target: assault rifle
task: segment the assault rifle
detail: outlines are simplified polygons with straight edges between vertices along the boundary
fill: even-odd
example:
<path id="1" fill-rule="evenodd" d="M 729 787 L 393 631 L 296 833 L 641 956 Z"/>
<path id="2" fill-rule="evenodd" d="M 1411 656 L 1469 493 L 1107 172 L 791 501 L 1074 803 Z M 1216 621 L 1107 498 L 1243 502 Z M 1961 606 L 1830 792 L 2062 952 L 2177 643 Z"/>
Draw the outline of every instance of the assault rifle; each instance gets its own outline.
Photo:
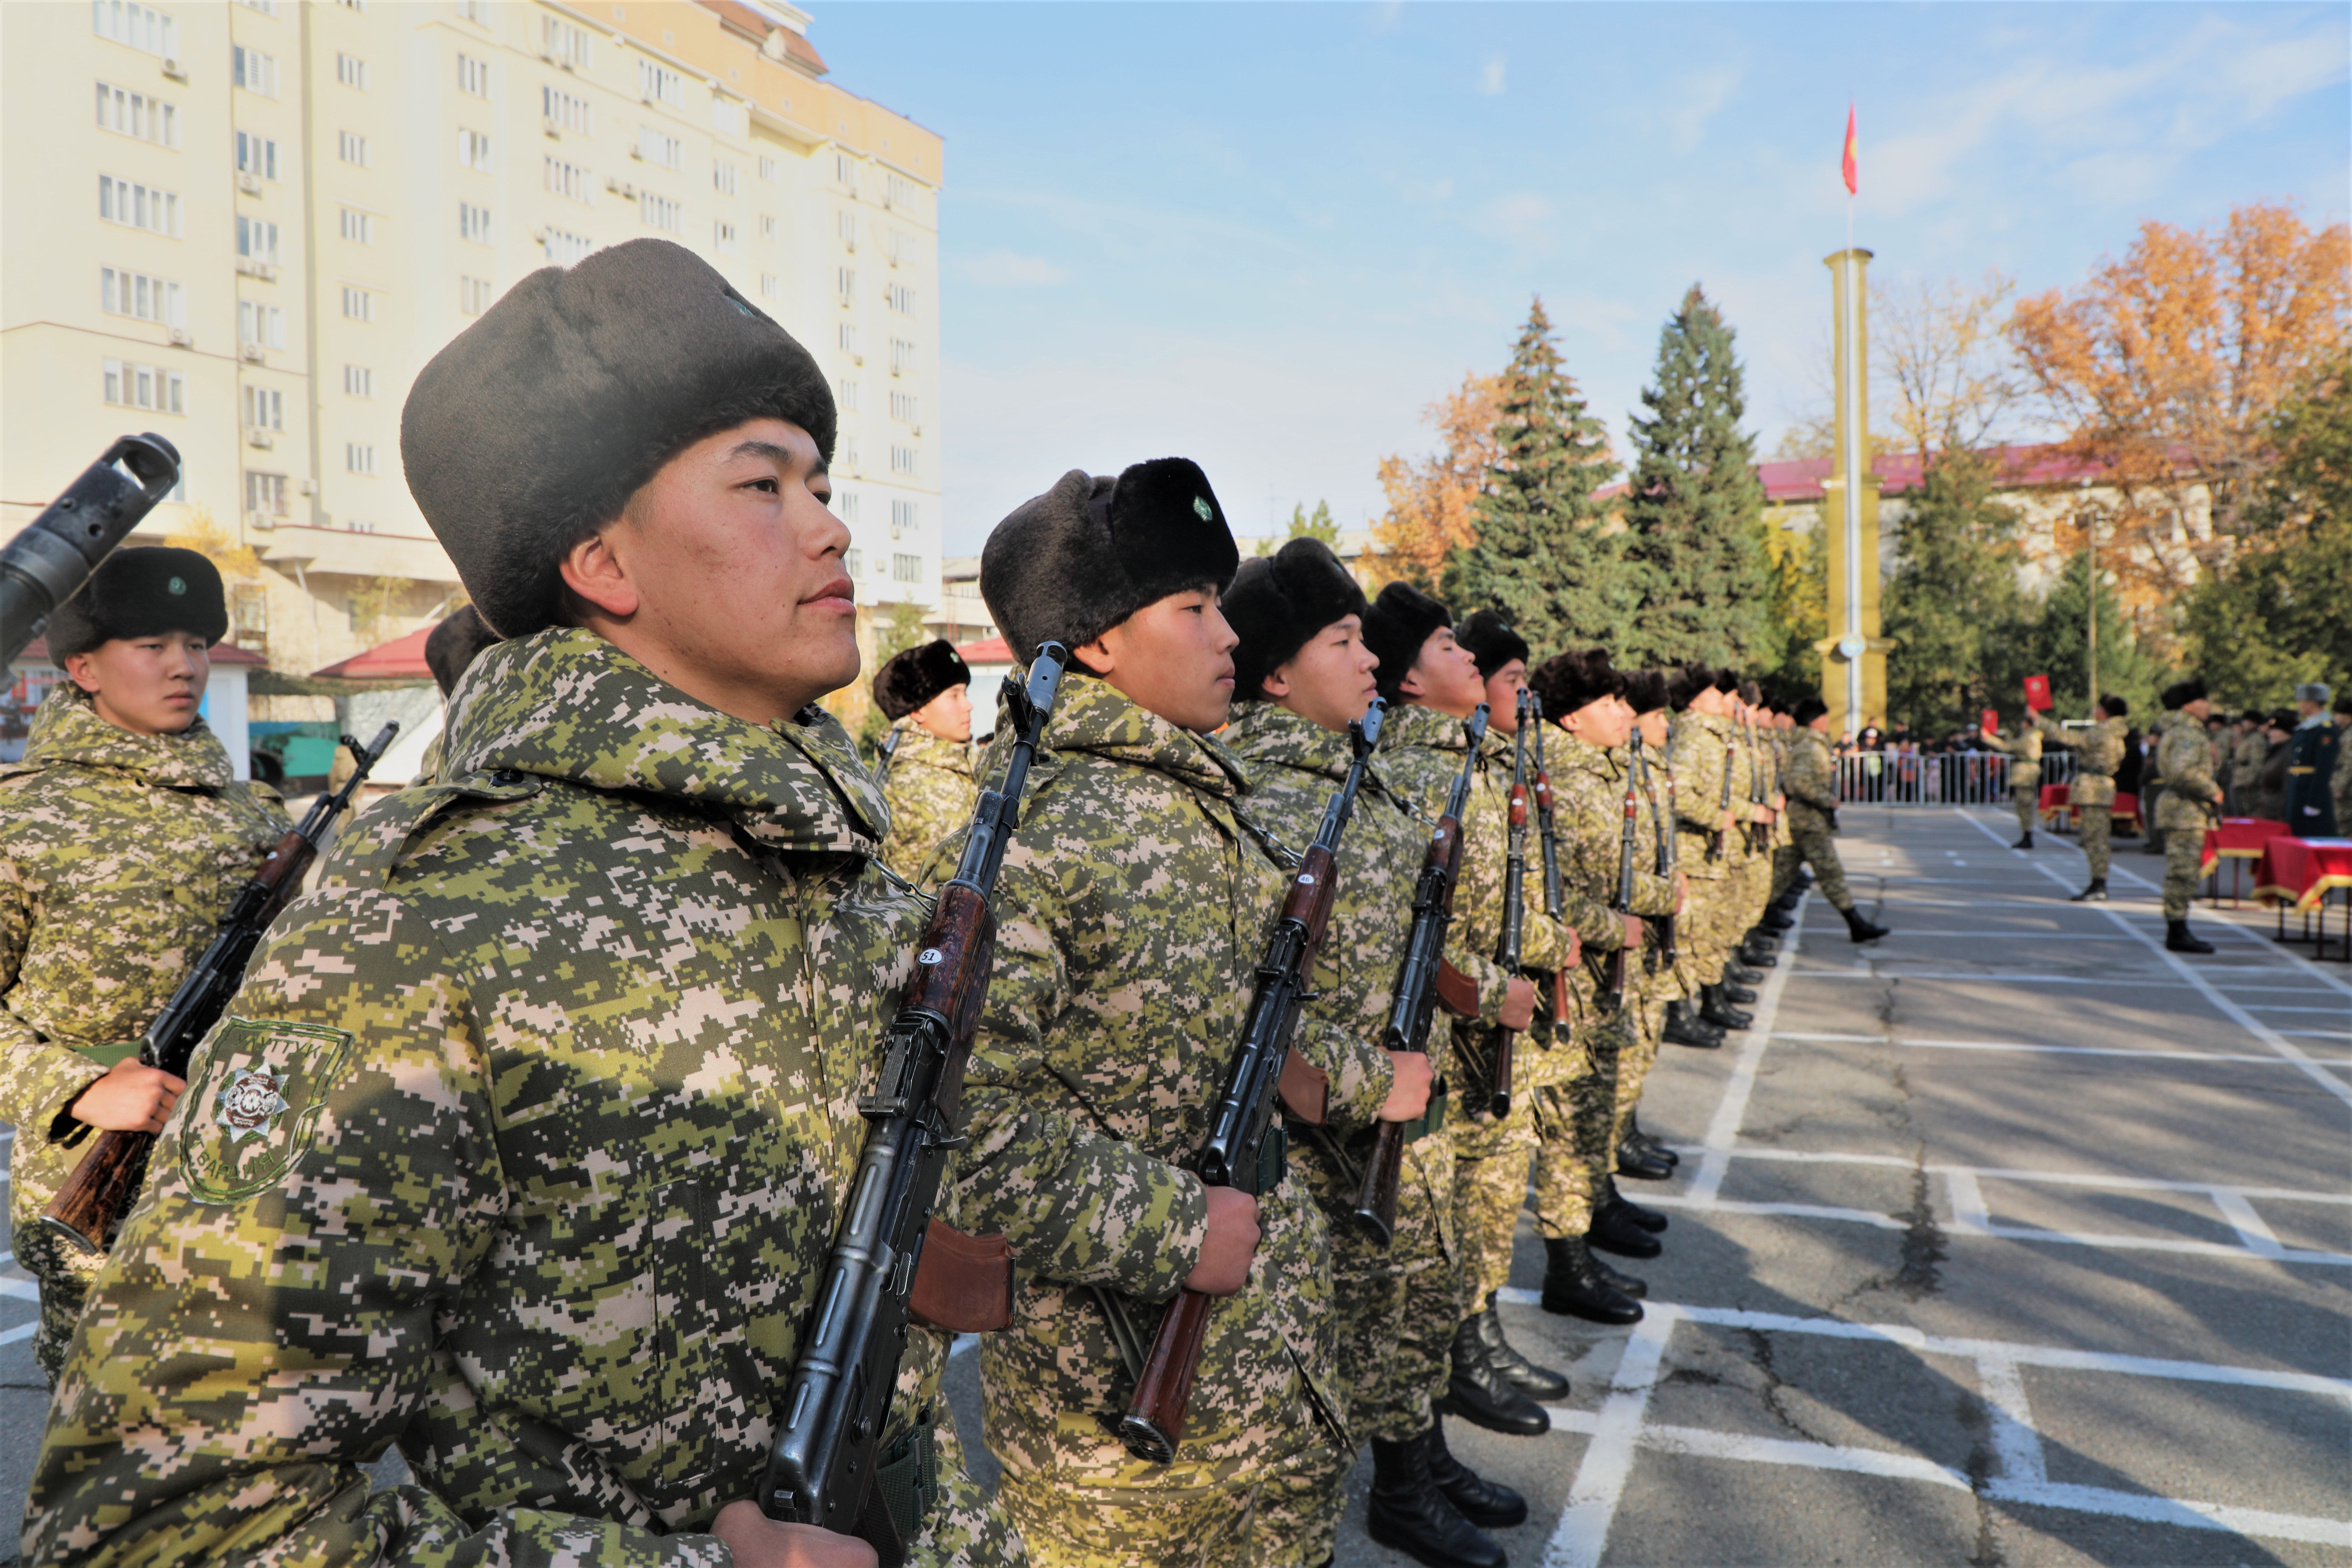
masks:
<path id="1" fill-rule="evenodd" d="M 1665 804 L 1663 815 L 1652 783 L 1646 752 L 1637 729 L 1633 737 L 1632 758 L 1644 795 L 1648 797 L 1654 830 L 1658 841 L 1655 868 L 1658 875 L 1672 884 L 1677 874 L 1678 848 L 1675 826 L 1674 805 L 1675 781 L 1669 768 L 1665 788 Z M 1678 960 L 1675 914 L 1670 912 L 1655 919 L 1660 939 L 1654 953 L 1645 953 L 1645 963 L 1654 968 L 1672 968 Z"/>
<path id="2" fill-rule="evenodd" d="M 1443 957 L 1462 856 L 1462 821 L 1490 714 L 1482 702 L 1464 723 L 1467 755 L 1433 832 L 1415 884 L 1412 921 L 1383 1032 L 1383 1047 L 1397 1052 L 1425 1052 L 1442 988 Z M 1383 1121 L 1376 1124 L 1352 1217 L 1384 1247 L 1393 1238 L 1406 1125 Z M 1474 995 L 1465 1010 L 1474 1016 L 1476 1010 Z"/>
<path id="3" fill-rule="evenodd" d="M 1553 794 L 1545 762 L 1545 718 L 1540 698 L 1530 691 L 1528 698 L 1535 735 L 1535 775 L 1533 793 L 1541 845 L 1546 913 L 1557 921 L 1562 917 L 1562 898 Z"/>
<path id="4" fill-rule="evenodd" d="M 1729 812 L 1731 801 L 1733 748 L 1727 740 L 1723 747 L 1721 792 L 1718 814 L 1706 857 L 1710 864 L 1721 858 L 1727 831 L 1722 825 L 1722 816 Z"/>
<path id="5" fill-rule="evenodd" d="M 1242 1035 L 1210 1119 L 1210 1131 L 1192 1164 L 1204 1185 L 1232 1187 L 1257 1197 L 1280 1184 L 1286 1144 L 1276 1108 L 1300 1009 L 1312 990 L 1313 965 L 1338 890 L 1337 855 L 1381 727 L 1385 704 L 1376 702 L 1348 731 L 1354 760 L 1329 803 L 1318 832 L 1293 873 L 1276 924 L 1255 973 L 1256 982 Z M 1166 1308 L 1117 1430 L 1121 1440 L 1139 1458 L 1163 1465 L 1174 1460 L 1215 1297 L 1182 1288 Z M 1303 1121 L 1320 1123 L 1322 1107 L 1289 1106 Z"/>
<path id="6" fill-rule="evenodd" d="M 140 1062 L 185 1079 L 194 1052 L 215 1025 L 243 982 L 247 966 L 272 919 L 295 896 L 329 824 L 343 810 L 391 743 L 400 725 L 388 721 L 366 748 L 348 734 L 341 741 L 355 755 L 355 771 L 340 790 L 320 796 L 301 823 L 287 833 L 233 900 L 214 938 L 136 1045 Z M 156 1135 L 149 1132 L 103 1130 L 43 1212 L 42 1224 L 86 1253 L 103 1253 L 137 1190 Z"/>
<path id="7" fill-rule="evenodd" d="M 1769 806 L 1769 797 L 1762 765 L 1762 741 L 1759 731 L 1744 710 L 1741 716 L 1741 726 L 1746 741 L 1749 764 L 1749 801 L 1752 807 L 1764 808 Z M 1748 824 L 1748 835 L 1751 852 L 1760 852 L 1769 847 L 1769 829 L 1759 816 Z"/>
<path id="8" fill-rule="evenodd" d="M 151 433 L 120 437 L 0 552 L 0 668 L 12 662 L 46 626 L 50 615 L 79 590 L 91 574 L 179 480 L 182 461 L 174 446 L 162 436 Z"/>
<path id="9" fill-rule="evenodd" d="M 879 744 L 875 773 L 877 780 L 887 779 L 897 751 L 904 737 L 904 730 L 894 727 Z"/>
<path id="10" fill-rule="evenodd" d="M 1612 912 L 1621 916 L 1632 913 L 1636 879 L 1636 858 L 1638 847 L 1638 787 L 1636 771 L 1642 741 L 1638 729 L 1631 733 L 1617 884 L 1610 907 Z M 1622 942 L 1604 957 L 1602 984 L 1598 1001 L 1602 1009 L 1613 1013 L 1622 1007 L 1625 994 L 1631 943 Z"/>
<path id="11" fill-rule="evenodd" d="M 769 1518 L 864 1536 L 886 1566 L 904 1563 L 907 1550 L 874 1478 L 911 1316 L 947 1329 L 997 1328 L 1010 1321 L 1012 1275 L 1002 1238 L 970 1238 L 931 1219 L 948 1152 L 964 1146 L 955 1129 L 968 1058 L 992 971 L 995 930 L 992 901 L 1033 763 L 1055 705 L 1068 656 L 1062 644 L 1041 644 L 1024 686 L 1006 688 L 1015 737 L 1001 786 L 980 796 L 954 877 L 943 887 L 918 949 L 917 967 L 887 1032 L 875 1091 L 858 1103 L 871 1127 L 820 1290 L 811 1329 L 794 1365 L 759 1501 Z M 959 1292 L 941 1271 L 921 1272 L 928 1244 L 980 1276 L 980 1285 Z"/>
<path id="12" fill-rule="evenodd" d="M 1509 795 L 1502 931 L 1498 937 L 1496 962 L 1507 977 L 1518 975 L 1525 928 L 1525 887 L 1528 805 L 1526 767 L 1526 752 L 1532 692 L 1522 688 L 1517 702 L 1512 784 Z M 1484 1081 L 1486 1107 L 1494 1117 L 1507 1116 L 1510 1109 L 1516 1031 L 1499 1024 L 1488 1032 L 1484 1045 L 1474 1054 L 1473 1076 Z"/>

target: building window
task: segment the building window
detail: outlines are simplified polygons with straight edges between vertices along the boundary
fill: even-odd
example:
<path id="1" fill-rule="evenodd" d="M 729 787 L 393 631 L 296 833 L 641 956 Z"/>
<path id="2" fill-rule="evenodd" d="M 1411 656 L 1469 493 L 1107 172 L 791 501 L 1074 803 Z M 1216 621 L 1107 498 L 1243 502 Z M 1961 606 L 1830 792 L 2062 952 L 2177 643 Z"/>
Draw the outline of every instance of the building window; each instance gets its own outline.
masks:
<path id="1" fill-rule="evenodd" d="M 637 146 L 637 154 L 642 160 L 673 171 L 682 170 L 684 144 L 680 139 L 649 126 L 643 126 Z"/>
<path id="2" fill-rule="evenodd" d="M 574 70 L 587 68 L 593 64 L 593 42 L 591 35 L 579 26 L 554 17 L 542 17 L 542 52 L 559 66 Z"/>
<path id="3" fill-rule="evenodd" d="M 915 315 L 917 292 L 910 285 L 893 283 L 886 287 L 886 297 L 889 309 L 895 313 L 909 316 Z"/>
<path id="4" fill-rule="evenodd" d="M 244 423 L 247 429 L 283 432 L 283 393 L 278 390 L 247 385 L 243 390 Z"/>
<path id="5" fill-rule="evenodd" d="M 460 276 L 460 310 L 466 315 L 478 315 L 487 310 L 494 300 L 494 289 L 491 280 L 467 276 Z"/>
<path id="6" fill-rule="evenodd" d="M 374 446 L 367 443 L 346 442 L 346 468 L 351 474 L 370 477 L 376 475 L 376 458 Z"/>
<path id="7" fill-rule="evenodd" d="M 919 503 L 912 500 L 893 499 L 891 504 L 890 535 L 893 541 L 901 540 L 917 531 L 919 525 Z"/>
<path id="8" fill-rule="evenodd" d="M 843 566 L 845 572 L 854 579 L 862 574 L 863 567 L 862 551 L 854 546 L 844 551 Z"/>
<path id="9" fill-rule="evenodd" d="M 762 296 L 772 301 L 781 301 L 782 293 L 780 278 L 774 273 L 762 273 L 760 281 L 760 289 Z"/>
<path id="10" fill-rule="evenodd" d="M 457 16 L 461 20 L 486 27 L 489 26 L 488 0 L 457 0 L 455 8 Z"/>
<path id="11" fill-rule="evenodd" d="M 279 16 L 278 0 L 238 0 L 247 8 L 274 19 Z"/>
<path id="12" fill-rule="evenodd" d="M 781 226 L 780 220 L 772 215 L 762 215 L 760 220 L 761 235 L 763 241 L 779 241 L 781 237 Z"/>
<path id="13" fill-rule="evenodd" d="M 283 351 L 286 346 L 285 318 L 282 309 L 259 302 L 241 300 L 237 302 L 238 339 L 241 345 L 268 350 Z"/>
<path id="14" fill-rule="evenodd" d="M 772 156 L 761 155 L 757 162 L 757 171 L 759 179 L 766 183 L 775 183 L 778 174 L 778 166 L 776 159 Z"/>
<path id="15" fill-rule="evenodd" d="M 894 338 L 890 342 L 890 368 L 893 375 L 907 374 L 917 367 L 917 344 L 908 340 Z"/>
<path id="16" fill-rule="evenodd" d="M 843 152 L 836 152 L 835 156 L 836 183 L 854 198 L 858 191 L 858 165 L 853 155 Z"/>
<path id="17" fill-rule="evenodd" d="M 833 503 L 834 510 L 844 521 L 855 524 L 861 521 L 861 493 L 854 489 L 842 489 L 835 491 Z"/>
<path id="18" fill-rule="evenodd" d="M 859 381 L 854 377 L 843 377 L 836 383 L 836 402 L 839 411 L 847 413 L 861 411 L 861 388 Z"/>
<path id="19" fill-rule="evenodd" d="M 375 318 L 375 294 L 373 290 L 346 284 L 341 287 L 341 313 L 346 320 L 363 322 L 373 322 Z"/>
<path id="20" fill-rule="evenodd" d="M 336 72 L 339 84 L 365 91 L 369 87 L 369 74 L 367 63 L 362 58 L 338 52 L 336 58 Z"/>
<path id="21" fill-rule="evenodd" d="M 146 274 L 101 267 L 101 307 L 103 311 L 173 327 L 184 327 L 183 292 L 181 284 Z"/>
<path id="22" fill-rule="evenodd" d="M 274 98 L 278 96 L 278 63 L 273 56 L 239 46 L 232 46 L 232 84 L 262 97 Z"/>
<path id="23" fill-rule="evenodd" d="M 341 161 L 364 169 L 373 165 L 368 140 L 362 135 L 342 131 L 339 135 L 339 147 Z"/>
<path id="24" fill-rule="evenodd" d="M 714 247 L 720 254 L 740 255 L 740 230 L 736 225 L 725 222 L 717 222 L 714 226 Z"/>
<path id="25" fill-rule="evenodd" d="M 723 160 L 714 162 L 713 170 L 714 188 L 721 194 L 730 196 L 740 195 L 740 172 L 737 165 Z"/>
<path id="26" fill-rule="evenodd" d="M 584 135 L 593 134 L 592 107 L 584 98 L 551 87 L 542 88 L 542 112 L 549 128 L 560 132 L 569 132 Z"/>
<path id="27" fill-rule="evenodd" d="M 100 128 L 163 146 L 176 148 L 179 144 L 177 109 L 172 103 L 132 90 L 100 82 L 96 84 L 97 121 Z"/>
<path id="28" fill-rule="evenodd" d="M 246 508 L 247 511 L 271 517 L 288 516 L 289 480 L 286 475 L 247 470 L 245 475 Z"/>
<path id="29" fill-rule="evenodd" d="M 279 258 L 279 231 L 277 224 L 238 214 L 235 220 L 236 253 L 241 258 L 271 266 L 278 265 Z"/>
<path id="30" fill-rule="evenodd" d="M 104 174 L 100 175 L 100 219 L 176 238 L 182 231 L 177 195 Z"/>
<path id="31" fill-rule="evenodd" d="M 679 73 L 642 58 L 637 61 L 640 99 L 648 103 L 658 102 L 671 108 L 683 110 L 684 79 Z"/>
<path id="32" fill-rule="evenodd" d="M 486 61 L 460 53 L 457 58 L 457 87 L 462 93 L 486 100 L 491 97 L 489 67 Z"/>
<path id="33" fill-rule="evenodd" d="M 892 418 L 911 424 L 920 424 L 920 397 L 916 394 L 893 390 L 889 396 Z"/>
<path id="34" fill-rule="evenodd" d="M 853 323 L 844 322 L 838 325 L 838 343 L 842 353 L 854 356 L 860 354 L 858 328 Z"/>
<path id="35" fill-rule="evenodd" d="M 910 445 L 895 444 L 890 447 L 889 463 L 892 473 L 906 476 L 918 476 L 919 472 L 919 449 Z"/>
<path id="36" fill-rule="evenodd" d="M 373 227 L 374 220 L 373 216 L 347 206 L 340 209 L 341 232 L 342 239 L 361 244 L 373 244 L 374 237 Z"/>
<path id="37" fill-rule="evenodd" d="M 583 204 L 592 203 L 593 195 L 592 176 L 583 167 L 550 155 L 543 155 L 543 183 L 548 191 Z"/>
<path id="38" fill-rule="evenodd" d="M 460 202 L 458 216 L 458 230 L 461 240 L 486 245 L 492 243 L 492 216 L 490 208 L 475 204 Z"/>
<path id="39" fill-rule="evenodd" d="M 712 127 L 714 131 L 740 139 L 747 137 L 749 127 L 748 110 L 741 105 L 714 94 L 711 105 Z"/>
<path id="40" fill-rule="evenodd" d="M 919 584 L 922 580 L 922 559 L 921 555 L 893 552 L 891 559 L 891 576 L 894 581 L 904 584 Z"/>
<path id="41" fill-rule="evenodd" d="M 182 374 L 161 368 L 110 358 L 102 362 L 104 400 L 107 404 L 174 415 L 184 414 L 184 385 Z"/>
<path id="42" fill-rule="evenodd" d="M 375 375 L 372 368 L 346 364 L 343 371 L 343 384 L 346 395 L 356 398 L 372 399 L 375 396 Z"/>
<path id="43" fill-rule="evenodd" d="M 123 0 L 93 0 L 95 29 L 99 36 L 163 58 L 177 58 L 176 21 L 155 9 Z"/>
<path id="44" fill-rule="evenodd" d="M 914 182 L 894 173 L 887 177 L 884 205 L 896 211 L 919 214 L 922 187 Z"/>
<path id="45" fill-rule="evenodd" d="M 234 133 L 236 166 L 239 172 L 275 181 L 278 178 L 278 145 L 275 141 L 240 131 Z"/>
<path id="46" fill-rule="evenodd" d="M 836 268 L 836 294 L 843 306 L 852 305 L 856 298 L 857 275 L 854 268 L 844 267 Z"/>
<path id="47" fill-rule="evenodd" d="M 673 233 L 682 233 L 682 209 L 680 204 L 669 198 L 648 192 L 640 195 L 641 221 L 646 226 Z"/>
<path id="48" fill-rule="evenodd" d="M 491 141 L 488 134 L 462 128 L 457 133 L 457 157 L 461 167 L 487 171 L 492 168 Z"/>
<path id="49" fill-rule="evenodd" d="M 593 248 L 592 241 L 588 237 L 552 227 L 541 230 L 541 240 L 546 259 L 552 264 L 566 266 L 575 265 L 588 256 Z"/>

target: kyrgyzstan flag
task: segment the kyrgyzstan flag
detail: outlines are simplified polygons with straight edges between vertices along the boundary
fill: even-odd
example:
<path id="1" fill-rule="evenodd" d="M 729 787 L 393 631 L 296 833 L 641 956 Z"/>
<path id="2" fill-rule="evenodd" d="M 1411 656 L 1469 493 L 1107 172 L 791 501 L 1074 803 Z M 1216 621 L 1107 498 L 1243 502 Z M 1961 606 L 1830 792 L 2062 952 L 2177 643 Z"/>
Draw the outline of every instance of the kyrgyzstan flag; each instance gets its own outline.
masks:
<path id="1" fill-rule="evenodd" d="M 1850 102 L 1848 124 L 1846 128 L 1843 152 L 1842 169 L 1844 184 L 1851 196 L 1858 194 L 1858 146 L 1855 109 Z"/>

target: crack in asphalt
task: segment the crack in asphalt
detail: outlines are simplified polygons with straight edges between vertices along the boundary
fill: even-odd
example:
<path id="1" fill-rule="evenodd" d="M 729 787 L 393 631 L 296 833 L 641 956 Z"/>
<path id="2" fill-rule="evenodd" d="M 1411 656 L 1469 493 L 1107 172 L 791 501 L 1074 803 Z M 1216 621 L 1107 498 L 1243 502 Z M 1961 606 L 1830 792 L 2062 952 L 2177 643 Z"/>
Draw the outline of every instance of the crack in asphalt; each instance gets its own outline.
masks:
<path id="1" fill-rule="evenodd" d="M 1994 1515 L 1987 1495 L 1995 1466 L 1990 1434 L 1990 1419 L 1981 1397 L 1964 1388 L 1956 1393 L 1955 1414 L 1958 1421 L 1972 1440 L 1965 1466 L 1978 1516 L 1978 1532 L 1971 1555 L 1966 1560 L 1971 1568 L 2003 1568 L 2004 1561 L 1996 1534 Z"/>
<path id="2" fill-rule="evenodd" d="M 1752 1362 L 1763 1374 L 1765 1383 L 1759 1395 L 1765 1409 L 1787 1429 L 1808 1442 L 1825 1445 L 1829 1440 L 1816 1435 L 1789 1413 L 1781 1404 L 1781 1392 L 1789 1386 L 1778 1373 L 1769 1335 L 1756 1329 L 1744 1329 L 1740 1331 L 1752 1346 Z"/>

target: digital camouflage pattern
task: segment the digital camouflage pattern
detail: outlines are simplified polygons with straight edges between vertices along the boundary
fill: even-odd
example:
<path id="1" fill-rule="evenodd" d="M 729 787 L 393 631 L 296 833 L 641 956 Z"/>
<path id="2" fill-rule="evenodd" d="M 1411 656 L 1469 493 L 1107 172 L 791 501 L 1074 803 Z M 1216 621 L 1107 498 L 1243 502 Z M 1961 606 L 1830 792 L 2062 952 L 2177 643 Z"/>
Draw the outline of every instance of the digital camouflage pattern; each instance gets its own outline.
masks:
<path id="1" fill-rule="evenodd" d="M 1728 721 L 1686 710 L 1671 719 L 1667 752 L 1676 784 L 1677 862 L 1690 888 L 1689 906 L 1677 924 L 1678 964 L 1685 990 L 1692 994 L 1719 978 L 1725 957 L 1747 927 L 1737 920 L 1738 874 L 1742 836 L 1737 825 L 1742 786 L 1731 744 Z M 1736 821 L 1727 832 L 1722 826 L 1726 772 L 1732 773 L 1730 794 Z"/>
<path id="2" fill-rule="evenodd" d="M 2016 731 L 2006 734 L 1997 731 L 1982 737 L 1988 746 L 2011 757 L 2008 779 L 2021 833 L 2032 833 L 2038 817 L 2039 784 L 2044 736 L 2039 714 L 2029 710 L 2026 722 Z"/>
<path id="3" fill-rule="evenodd" d="M 1326 1226 L 1299 1182 L 1286 1182 L 1261 1198 L 1262 1240 L 1247 1287 L 1214 1308 L 1176 1463 L 1154 1467 L 1132 1458 L 1106 1424 L 1124 1410 L 1130 1385 L 1094 1286 L 1131 1298 L 1144 1336 L 1198 1258 L 1205 1233 L 1205 1190 L 1182 1165 L 1203 1140 L 1288 875 L 1265 847 L 1240 763 L 1218 742 L 1170 725 L 1098 679 L 1074 672 L 1064 683 L 999 881 L 996 966 L 967 1078 L 969 1149 L 961 1170 L 970 1227 L 1006 1235 L 1025 1278 L 1011 1329 L 987 1337 L 980 1352 L 988 1444 L 1005 1467 L 1001 1496 L 1041 1564 L 1241 1562 L 1308 1535 L 1321 1492 L 1351 1459 L 1332 1355 L 1333 1308 Z M 1307 1016 L 1293 1045 L 1336 1079 L 1361 1043 Z M 951 838 L 924 872 L 944 878 L 958 845 Z"/>
<path id="4" fill-rule="evenodd" d="M 1803 861 L 1811 866 L 1818 888 L 1832 907 L 1842 913 L 1854 905 L 1833 838 L 1832 822 L 1838 805 L 1836 763 L 1826 734 L 1802 726 L 1792 732 L 1787 767 L 1783 776 L 1792 840 Z"/>
<path id="5" fill-rule="evenodd" d="M 977 750 L 971 743 L 945 741 L 908 721 L 893 727 L 898 742 L 882 775 L 891 824 L 881 855 L 886 864 L 905 876 L 914 877 L 929 854 L 942 841 L 968 826 L 981 790 L 975 775 Z"/>
<path id="6" fill-rule="evenodd" d="M 230 756 L 201 719 L 180 734 L 140 736 L 109 723 L 71 679 L 58 680 L 35 716 L 22 761 L 0 769 L 0 1117 L 16 1129 L 10 1153 L 10 1207 L 16 1258 L 42 1281 L 42 1317 L 33 1352 L 54 1383 L 87 1290 L 102 1262 L 47 1232 L 37 1217 L 89 1149 L 89 1129 L 66 1113 L 106 1067 L 83 1053 L 133 1040 L 144 1032 L 215 935 L 221 915 L 290 826 L 274 790 L 234 780 Z"/>
<path id="7" fill-rule="evenodd" d="M 2185 921 L 2201 875 L 2203 830 L 2213 825 L 2221 794 L 2211 776 L 2211 754 L 2203 722 L 2183 710 L 2167 711 L 2159 721 L 2156 763 L 2163 779 L 2164 794 L 2157 806 L 2153 826 L 2163 832 L 2167 866 L 2162 898 L 2165 918 L 2169 921 Z"/>
<path id="8" fill-rule="evenodd" d="M 2071 785 L 2069 797 L 2078 815 L 2080 846 L 2093 879 L 2104 881 L 2110 870 L 2112 811 L 2116 793 L 2114 774 L 2125 753 L 2127 722 L 2120 718 L 2096 720 L 2086 731 L 2072 731 L 2045 719 L 2039 720 L 2049 742 L 2075 751 L 2079 758 L 2078 772 Z"/>
<path id="9" fill-rule="evenodd" d="M 26 1516 L 25 1561 L 154 1565 L 266 1556 L 272 1563 L 726 1563 L 730 1554 L 704 1530 L 721 1505 L 754 1495 L 800 1336 L 866 1133 L 856 1109 L 910 963 L 924 907 L 872 859 L 886 812 L 845 731 L 818 709 L 763 729 L 707 709 L 590 632 L 554 627 L 484 652 L 451 715 L 446 782 L 382 802 L 345 829 L 315 889 L 276 921 L 158 1147 L 152 1181 L 89 1308 L 52 1411 Z M 961 1472 L 949 1469 L 917 1554 L 925 1563 L 1018 1563 L 1019 1544 Z M 894 1426 L 936 1400 L 942 1337 L 919 1332 L 903 1370 Z M 397 1443 L 418 1484 L 373 1494 L 357 1465 Z"/>
<path id="10" fill-rule="evenodd" d="M 2268 756 L 2268 742 L 2258 722 L 2237 740 L 2232 752 L 2231 774 L 2228 783 L 2233 805 L 2232 815 L 2251 815 L 2260 794 L 2261 773 Z"/>

